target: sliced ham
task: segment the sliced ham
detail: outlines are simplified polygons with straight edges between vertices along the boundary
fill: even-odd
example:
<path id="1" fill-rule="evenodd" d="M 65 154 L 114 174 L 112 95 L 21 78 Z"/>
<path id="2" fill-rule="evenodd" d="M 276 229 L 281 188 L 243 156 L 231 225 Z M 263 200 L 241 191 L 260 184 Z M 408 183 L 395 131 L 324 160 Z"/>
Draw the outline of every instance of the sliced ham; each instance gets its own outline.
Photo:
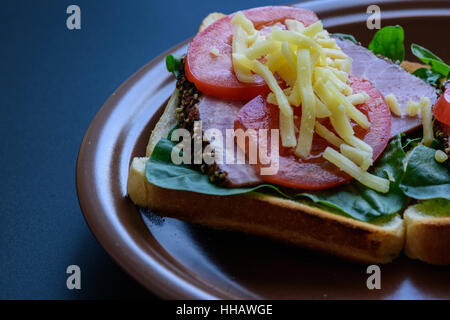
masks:
<path id="1" fill-rule="evenodd" d="M 218 165 L 221 170 L 227 173 L 227 185 L 231 187 L 238 187 L 261 184 L 262 182 L 252 166 L 248 164 L 225 164 L 225 154 L 235 152 L 235 159 L 239 156 L 244 156 L 242 151 L 238 148 L 232 149 L 232 146 L 225 144 L 226 129 L 234 129 L 234 121 L 239 111 L 246 102 L 221 99 L 206 95 L 202 95 L 197 106 L 202 124 L 202 129 L 205 131 L 209 129 L 218 129 L 222 133 L 223 141 L 213 140 L 209 142 L 211 146 L 218 153 L 223 145 L 225 149 L 222 153 L 223 157 L 222 164 Z"/>
<path id="2" fill-rule="evenodd" d="M 402 67 L 387 60 L 375 56 L 371 51 L 364 47 L 347 40 L 336 38 L 336 42 L 345 53 L 353 59 L 352 70 L 352 74 L 370 80 L 375 88 L 377 88 L 383 95 L 394 94 L 402 108 L 403 117 L 392 116 L 391 121 L 391 137 L 403 132 L 409 132 L 417 128 L 421 125 L 421 117 L 409 117 L 404 115 L 405 106 L 410 98 L 417 101 L 423 96 L 428 96 L 433 106 L 437 98 L 437 90 L 419 78 L 405 71 Z"/>

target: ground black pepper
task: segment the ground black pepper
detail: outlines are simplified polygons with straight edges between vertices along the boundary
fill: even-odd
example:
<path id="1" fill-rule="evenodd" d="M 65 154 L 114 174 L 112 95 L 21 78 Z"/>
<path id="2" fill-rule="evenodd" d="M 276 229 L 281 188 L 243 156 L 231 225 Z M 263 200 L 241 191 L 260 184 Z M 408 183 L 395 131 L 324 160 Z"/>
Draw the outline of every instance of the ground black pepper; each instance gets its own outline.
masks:
<path id="1" fill-rule="evenodd" d="M 197 106 L 202 93 L 196 88 L 196 86 L 187 79 L 184 71 L 185 57 L 181 58 L 181 67 L 178 74 L 176 86 L 179 91 L 179 105 L 176 109 L 176 117 L 179 127 L 186 129 L 190 132 L 192 139 L 192 145 L 191 150 L 194 150 L 193 146 L 196 141 L 202 140 L 202 164 L 195 164 L 194 161 L 195 154 L 192 154 L 191 164 L 193 164 L 194 168 L 209 176 L 209 180 L 213 183 L 219 185 L 226 185 L 230 182 L 227 179 L 227 173 L 221 170 L 217 164 L 207 164 L 203 161 L 204 151 L 210 142 L 205 138 L 202 139 L 203 135 L 203 130 L 200 130 L 194 125 L 195 121 L 201 120 L 199 110 Z M 213 156 L 213 153 L 208 156 Z"/>

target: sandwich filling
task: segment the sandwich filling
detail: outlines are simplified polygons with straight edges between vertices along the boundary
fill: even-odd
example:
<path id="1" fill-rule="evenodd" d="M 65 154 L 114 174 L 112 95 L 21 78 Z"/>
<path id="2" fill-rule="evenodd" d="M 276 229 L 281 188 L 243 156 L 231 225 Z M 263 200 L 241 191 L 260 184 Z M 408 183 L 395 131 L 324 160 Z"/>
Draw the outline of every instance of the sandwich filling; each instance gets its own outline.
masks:
<path id="1" fill-rule="evenodd" d="M 397 212 L 404 206 L 409 196 L 416 198 L 422 191 L 422 182 L 441 197 L 450 197 L 448 173 L 440 169 L 448 162 L 442 154 L 432 151 L 438 142 L 434 136 L 441 139 L 441 149 L 448 153 L 448 126 L 435 120 L 433 131 L 431 107 L 436 103 L 438 90 L 391 60 L 380 56 L 352 41 L 330 35 L 324 28 L 313 12 L 304 9 L 283 7 L 267 7 L 247 10 L 222 18 L 203 30 L 193 39 L 186 56 L 181 59 L 177 70 L 177 86 L 180 102 L 176 109 L 177 128 L 186 129 L 191 134 L 189 150 L 195 150 L 189 161 L 191 167 L 209 177 L 209 181 L 223 189 L 211 188 L 207 193 L 223 195 L 254 191 L 269 187 L 285 197 L 300 196 L 342 211 L 362 220 Z M 431 154 L 436 161 L 429 165 L 429 174 L 420 181 L 414 178 L 423 159 L 431 159 Z M 203 179 L 192 177 L 192 185 L 179 188 L 206 189 L 210 188 L 195 183 Z M 152 183 L 159 184 L 150 174 L 152 162 L 152 158 L 147 165 L 147 178 Z M 214 162 L 198 161 L 197 152 L 203 160 L 206 154 L 214 158 Z M 423 138 L 414 136 L 414 132 L 423 125 Z M 158 152 L 162 152 L 172 143 L 163 141 Z M 405 155 L 420 140 L 424 145 Z M 230 154 L 232 158 L 246 160 L 238 163 L 227 161 Z M 263 174 L 263 170 L 275 167 L 275 172 Z M 441 173 L 441 178 L 432 174 L 433 170 Z M 229 138 L 238 145 L 225 143 Z M 200 141 L 201 148 L 195 148 L 194 144 Z M 411 137 L 404 138 L 404 133 L 412 133 Z M 427 191 L 425 196 L 433 198 L 432 193 Z M 189 180 L 177 176 L 183 183 Z"/>
<path id="2" fill-rule="evenodd" d="M 392 92 L 402 105 L 406 99 L 417 99 L 425 95 L 433 103 L 436 99 L 436 90 L 390 61 L 375 56 L 371 51 L 350 41 L 330 37 L 319 21 L 307 10 L 294 8 L 286 19 L 284 10 L 277 14 L 284 19 L 274 18 L 266 20 L 260 8 L 237 13 L 222 19 L 205 29 L 193 40 L 181 71 L 177 86 L 180 90 L 181 102 L 177 117 L 180 126 L 193 132 L 195 121 L 202 121 L 202 130 L 219 129 L 225 138 L 227 129 L 279 129 L 281 137 L 280 143 L 278 173 L 273 175 L 260 175 L 261 162 L 252 165 L 248 162 L 237 165 L 219 161 L 212 165 L 201 164 L 201 170 L 209 175 L 214 183 L 230 187 L 250 186 L 260 184 L 265 181 L 288 187 L 313 190 L 330 188 L 348 182 L 352 177 L 372 186 L 379 191 L 386 192 L 389 183 L 368 175 L 367 171 L 384 149 L 389 139 L 399 133 L 411 131 L 421 125 L 420 117 L 392 116 L 381 93 Z M 217 140 L 209 142 L 213 149 L 223 149 L 223 154 L 249 152 L 243 144 L 237 151 Z M 348 158 L 358 166 L 357 170 L 343 170 Z M 392 86 L 392 83 L 411 83 L 410 87 Z M 309 104 L 309 113 L 303 118 L 304 103 Z M 270 125 L 260 122 L 257 116 L 266 117 Z M 335 148 L 341 153 L 336 159 Z M 255 98 L 246 104 L 245 98 Z M 247 93 L 241 96 L 243 86 Z M 257 107 L 257 101 L 265 104 Z M 203 93 L 197 87 L 205 88 Z M 253 17 L 255 23 L 247 17 Z"/>

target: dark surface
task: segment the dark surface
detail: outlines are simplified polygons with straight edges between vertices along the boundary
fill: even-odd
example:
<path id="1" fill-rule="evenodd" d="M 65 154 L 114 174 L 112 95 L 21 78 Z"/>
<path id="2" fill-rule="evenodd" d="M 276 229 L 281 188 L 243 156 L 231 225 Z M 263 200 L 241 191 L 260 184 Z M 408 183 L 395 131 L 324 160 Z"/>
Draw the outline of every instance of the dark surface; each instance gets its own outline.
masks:
<path id="1" fill-rule="evenodd" d="M 115 89 L 142 66 L 160 53 L 196 33 L 199 23 L 205 15 L 212 11 L 231 12 L 238 9 L 270 4 L 283 4 L 283 0 L 251 0 L 229 1 L 191 0 L 186 8 L 187 1 L 151 1 L 137 0 L 93 1 L 3 1 L 0 13 L 0 76 L 0 134 L 1 138 L 0 151 L 0 299 L 153 298 L 150 294 L 125 273 L 105 252 L 97 242 L 86 225 L 78 205 L 75 187 L 75 167 L 78 150 L 84 134 L 99 108 Z M 82 290 L 71 290 L 66 289 L 66 267 L 72 264 L 80 265 L 82 273 Z M 81 7 L 81 30 L 67 30 L 66 25 L 66 7 L 75 3 Z"/>

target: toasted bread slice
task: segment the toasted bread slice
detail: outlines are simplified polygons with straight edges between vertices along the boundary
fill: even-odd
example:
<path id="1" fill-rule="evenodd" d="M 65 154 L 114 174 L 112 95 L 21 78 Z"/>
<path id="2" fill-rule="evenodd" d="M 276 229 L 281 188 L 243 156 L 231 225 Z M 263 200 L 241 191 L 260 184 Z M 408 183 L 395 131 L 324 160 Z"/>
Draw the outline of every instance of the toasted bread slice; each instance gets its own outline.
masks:
<path id="1" fill-rule="evenodd" d="M 222 13 L 214 12 L 215 13 L 211 13 L 206 17 L 205 17 L 200 26 L 198 31 L 200 32 L 201 31 L 213 23 L 222 18 L 226 16 L 226 15 Z"/>
<path id="2" fill-rule="evenodd" d="M 269 195 L 255 193 L 231 196 L 214 196 L 191 192 L 164 189 L 149 183 L 145 177 L 145 164 L 148 158 L 133 158 L 129 174 L 127 190 L 130 197 L 136 204 L 142 207 L 149 208 L 158 215 L 172 217 L 212 227 L 239 231 L 269 237 L 309 248 L 323 251 L 353 260 L 368 263 L 387 263 L 393 260 L 401 251 L 403 247 L 405 231 L 402 219 L 397 215 L 388 222 L 381 225 L 377 225 L 361 222 L 332 213 L 305 203 L 293 201 Z"/>
<path id="3" fill-rule="evenodd" d="M 410 73 L 412 73 L 418 69 L 422 68 L 426 68 L 429 69 L 430 67 L 421 63 L 406 61 L 408 60 L 403 60 L 405 61 L 402 61 L 401 65 L 404 69 Z"/>
<path id="4" fill-rule="evenodd" d="M 176 113 L 176 109 L 179 103 L 179 90 L 175 89 L 170 98 L 167 104 L 164 112 L 152 131 L 146 150 L 146 157 L 150 157 L 151 153 L 158 142 L 161 138 L 165 138 L 168 136 L 169 132 L 177 123 L 175 115 Z"/>

